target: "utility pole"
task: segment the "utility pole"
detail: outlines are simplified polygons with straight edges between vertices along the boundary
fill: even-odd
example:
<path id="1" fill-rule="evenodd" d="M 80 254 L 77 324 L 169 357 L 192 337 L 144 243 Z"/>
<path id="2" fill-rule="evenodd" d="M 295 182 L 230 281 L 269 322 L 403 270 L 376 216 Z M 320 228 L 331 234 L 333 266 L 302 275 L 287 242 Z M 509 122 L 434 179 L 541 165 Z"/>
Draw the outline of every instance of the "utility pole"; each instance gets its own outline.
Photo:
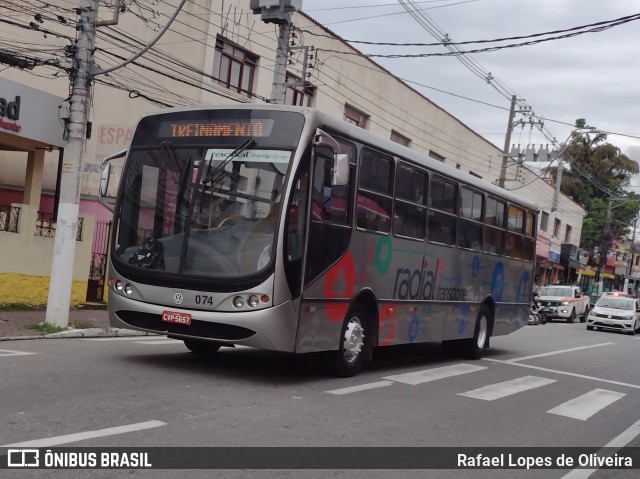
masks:
<path id="1" fill-rule="evenodd" d="M 81 6 L 75 10 L 78 15 L 77 38 L 73 59 L 69 117 L 65 129 L 66 139 L 60 185 L 60 198 L 56 226 L 56 231 L 45 322 L 61 327 L 67 327 L 68 323 L 74 264 L 77 232 L 83 155 L 86 139 L 87 120 L 90 108 L 91 72 L 99 4 L 99 0 L 81 0 Z"/>
<path id="2" fill-rule="evenodd" d="M 286 67 L 289 54 L 289 47 L 291 24 L 291 17 L 290 13 L 285 13 L 286 21 L 279 25 L 278 47 L 277 47 L 274 71 L 274 75 L 270 103 L 277 104 L 284 104 L 285 98 Z"/>
<path id="3" fill-rule="evenodd" d="M 285 94 L 286 68 L 290 49 L 291 13 L 301 9 L 302 5 L 302 0 L 251 0 L 250 7 L 254 14 L 261 14 L 261 19 L 266 23 L 275 23 L 279 25 L 278 47 L 277 48 L 274 69 L 274 76 L 270 103 L 277 104 L 284 104 Z"/>
<path id="4" fill-rule="evenodd" d="M 600 259 L 597 270 L 596 281 L 598 285 L 598 291 L 603 292 L 603 283 L 602 274 L 607 261 L 608 249 L 610 242 L 611 230 L 612 198 L 609 198 L 608 203 L 607 211 L 605 219 L 605 224 L 602 244 L 600 250 Z"/>
<path id="5" fill-rule="evenodd" d="M 625 279 L 623 291 L 627 292 L 629 285 L 629 280 L 632 273 L 633 262 L 634 258 L 634 253 L 635 247 L 634 249 L 635 238 L 637 223 L 637 216 L 633 223 L 633 230 L 630 248 L 630 258 L 628 267 L 625 275 Z"/>
<path id="6" fill-rule="evenodd" d="M 561 185 L 563 170 L 563 164 L 562 160 L 560 156 L 563 153 L 559 153 L 557 159 L 556 174 L 555 187 L 555 191 L 553 199 L 551 211 L 554 212 L 558 209 L 559 199 L 561 189 Z"/>
<path id="7" fill-rule="evenodd" d="M 513 122 L 515 115 L 516 96 L 512 95 L 509 117 L 506 135 L 504 144 L 502 162 L 499 180 L 498 185 L 503 188 L 505 183 L 506 175 L 507 161 L 508 161 L 511 138 L 511 136 L 513 129 Z"/>

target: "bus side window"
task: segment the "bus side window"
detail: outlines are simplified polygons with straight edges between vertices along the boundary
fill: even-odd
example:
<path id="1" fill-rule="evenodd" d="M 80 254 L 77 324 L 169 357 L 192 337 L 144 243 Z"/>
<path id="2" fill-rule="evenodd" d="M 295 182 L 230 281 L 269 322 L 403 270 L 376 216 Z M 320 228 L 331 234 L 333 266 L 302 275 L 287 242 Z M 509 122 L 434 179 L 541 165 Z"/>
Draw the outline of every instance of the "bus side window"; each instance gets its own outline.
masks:
<path id="1" fill-rule="evenodd" d="M 388 233 L 391 227 L 391 216 L 392 200 L 391 196 L 394 164 L 391 158 L 367 148 L 363 148 L 361 160 L 357 199 L 357 226 L 361 228 Z"/>
<path id="2" fill-rule="evenodd" d="M 428 226 L 428 237 L 429 241 L 451 245 L 456 245 L 457 227 L 457 193 L 458 187 L 455 183 L 437 175 L 432 175 L 431 180 L 429 194 L 429 204 L 430 208 Z"/>
<path id="3" fill-rule="evenodd" d="M 331 178 L 333 166 L 333 153 L 321 151 L 317 155 L 314 167 L 314 174 L 312 196 L 312 219 L 328 221 L 341 224 L 347 224 L 348 218 L 348 185 L 337 186 L 331 185 Z"/>
<path id="4" fill-rule="evenodd" d="M 426 235 L 426 208 L 424 205 L 424 195 L 427 188 L 428 177 L 426 172 L 417 169 L 401 161 L 397 164 L 396 175 L 394 216 L 393 225 L 394 223 L 394 234 L 401 236 L 424 240 Z"/>

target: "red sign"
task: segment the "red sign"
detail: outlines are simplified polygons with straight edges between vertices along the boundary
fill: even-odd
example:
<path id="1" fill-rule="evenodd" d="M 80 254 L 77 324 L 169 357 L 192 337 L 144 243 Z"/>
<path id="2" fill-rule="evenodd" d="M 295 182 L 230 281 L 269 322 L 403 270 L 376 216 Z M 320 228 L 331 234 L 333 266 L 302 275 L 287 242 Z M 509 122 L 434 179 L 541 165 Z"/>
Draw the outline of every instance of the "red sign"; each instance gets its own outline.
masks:
<path id="1" fill-rule="evenodd" d="M 162 321 L 172 323 L 186 325 L 190 325 L 192 318 L 191 314 L 175 312 L 167 311 L 163 311 L 162 316 Z"/>

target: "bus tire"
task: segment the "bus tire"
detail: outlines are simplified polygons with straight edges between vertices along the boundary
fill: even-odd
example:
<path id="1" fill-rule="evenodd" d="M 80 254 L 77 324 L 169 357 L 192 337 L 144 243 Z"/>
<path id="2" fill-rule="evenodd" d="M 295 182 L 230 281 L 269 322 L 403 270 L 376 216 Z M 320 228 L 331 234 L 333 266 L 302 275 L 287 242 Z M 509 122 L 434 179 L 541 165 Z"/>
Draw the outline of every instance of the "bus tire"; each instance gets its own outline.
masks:
<path id="1" fill-rule="evenodd" d="M 369 332 L 366 325 L 366 321 L 365 310 L 356 304 L 348 313 L 343 322 L 340 335 L 338 350 L 333 352 L 333 370 L 336 375 L 340 377 L 353 377 L 359 372 L 365 360 L 367 347 L 369 340 L 367 336 Z"/>
<path id="2" fill-rule="evenodd" d="M 212 341 L 191 339 L 184 339 L 183 341 L 186 347 L 192 352 L 196 354 L 205 356 L 215 354 L 220 349 L 221 345 L 218 343 Z"/>
<path id="3" fill-rule="evenodd" d="M 489 308 L 485 305 L 481 306 L 476 319 L 473 338 L 460 341 L 461 352 L 463 356 L 469 359 L 480 359 L 488 348 L 489 347 L 490 331 L 490 323 L 491 319 Z"/>

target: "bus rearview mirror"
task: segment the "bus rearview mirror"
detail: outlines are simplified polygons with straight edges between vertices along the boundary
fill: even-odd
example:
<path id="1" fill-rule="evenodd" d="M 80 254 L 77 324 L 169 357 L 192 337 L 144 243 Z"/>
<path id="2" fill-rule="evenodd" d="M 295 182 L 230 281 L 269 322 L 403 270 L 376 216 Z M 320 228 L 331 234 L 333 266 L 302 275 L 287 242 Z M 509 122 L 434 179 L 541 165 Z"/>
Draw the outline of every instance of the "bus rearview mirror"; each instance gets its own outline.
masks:
<path id="1" fill-rule="evenodd" d="M 334 163 L 332 179 L 332 186 L 343 186 L 348 184 L 349 174 L 349 156 L 346 154 L 336 154 L 334 157 Z"/>
<path id="2" fill-rule="evenodd" d="M 99 191 L 99 197 L 106 197 L 107 195 L 112 166 L 110 163 L 104 165 L 101 176 Z"/>

